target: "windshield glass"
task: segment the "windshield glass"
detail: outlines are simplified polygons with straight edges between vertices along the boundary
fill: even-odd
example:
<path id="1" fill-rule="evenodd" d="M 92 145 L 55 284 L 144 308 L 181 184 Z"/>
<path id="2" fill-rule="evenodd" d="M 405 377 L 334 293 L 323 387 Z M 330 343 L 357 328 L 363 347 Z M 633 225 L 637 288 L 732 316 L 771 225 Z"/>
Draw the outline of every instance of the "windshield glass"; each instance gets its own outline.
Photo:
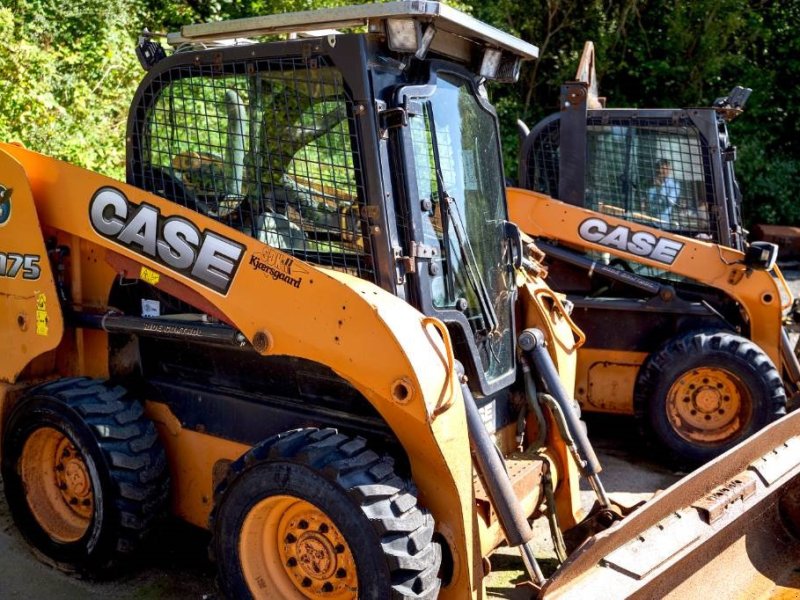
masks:
<path id="1" fill-rule="evenodd" d="M 418 195 L 423 207 L 422 215 L 424 243 L 437 249 L 439 258 L 430 274 L 432 305 L 438 309 L 457 309 L 466 315 L 477 345 L 487 381 L 495 380 L 513 370 L 513 342 L 511 328 L 511 301 L 513 297 L 513 274 L 507 254 L 504 232 L 506 214 L 498 136 L 495 117 L 482 107 L 467 81 L 449 74 L 439 74 L 434 95 L 421 99 L 422 113 L 410 119 Z"/>

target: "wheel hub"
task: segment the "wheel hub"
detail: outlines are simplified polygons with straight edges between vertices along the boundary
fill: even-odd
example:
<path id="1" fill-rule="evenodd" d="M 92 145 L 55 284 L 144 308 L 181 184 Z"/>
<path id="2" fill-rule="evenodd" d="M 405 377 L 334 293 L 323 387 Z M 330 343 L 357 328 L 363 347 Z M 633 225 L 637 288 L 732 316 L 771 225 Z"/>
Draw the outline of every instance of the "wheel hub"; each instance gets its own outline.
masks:
<path id="1" fill-rule="evenodd" d="M 303 535 L 298 541 L 295 547 L 299 565 L 309 576 L 320 579 L 326 579 L 332 576 L 336 568 L 336 558 L 334 553 L 334 549 L 330 541 L 321 534 L 314 532 L 303 534 Z"/>
<path id="2" fill-rule="evenodd" d="M 290 496 L 275 496 L 264 500 L 251 509 L 243 524 L 240 548 L 243 571 L 254 598 L 271 598 L 271 591 L 279 592 L 281 598 L 320 600 L 355 600 L 358 596 L 358 581 L 354 558 L 345 538 L 327 514 L 309 502 Z"/>
<path id="3" fill-rule="evenodd" d="M 85 518 L 89 518 L 92 513 L 92 484 L 86 469 L 86 464 L 75 446 L 65 437 L 57 448 L 55 462 L 56 480 L 63 501 L 72 511 Z"/>
<path id="4" fill-rule="evenodd" d="M 73 442 L 62 432 L 50 427 L 43 427 L 33 432 L 25 442 L 20 459 L 20 471 L 26 491 L 26 499 L 36 521 L 52 539 L 64 543 L 75 542 L 85 534 L 92 520 L 94 509 L 94 493 L 89 469 L 85 460 Z"/>
<path id="5" fill-rule="evenodd" d="M 711 414 L 716 413 L 721 410 L 724 415 L 724 408 L 722 408 L 722 397 L 717 390 L 709 387 L 704 387 L 695 394 L 694 399 L 694 405 L 698 412 L 701 412 L 705 414 Z"/>
<path id="6" fill-rule="evenodd" d="M 325 598 L 334 597 L 356 586 L 357 582 L 353 559 L 343 536 L 324 513 L 309 503 L 301 501 L 293 505 L 293 510 L 287 513 L 282 521 L 284 533 L 281 555 L 289 575 L 308 598 Z"/>
<path id="7" fill-rule="evenodd" d="M 667 411 L 669 420 L 675 431 L 685 439 L 694 442 L 720 442 L 734 435 L 741 429 L 743 412 L 750 400 L 745 387 L 737 376 L 723 369 L 708 367 L 688 370 L 671 386 L 667 398 Z"/>

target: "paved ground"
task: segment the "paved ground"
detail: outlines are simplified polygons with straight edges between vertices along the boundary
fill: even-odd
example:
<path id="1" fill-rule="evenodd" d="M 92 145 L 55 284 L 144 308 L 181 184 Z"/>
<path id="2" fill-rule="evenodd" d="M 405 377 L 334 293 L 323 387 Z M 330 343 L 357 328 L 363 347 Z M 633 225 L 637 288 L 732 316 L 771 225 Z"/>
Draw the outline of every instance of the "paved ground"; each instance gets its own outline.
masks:
<path id="1" fill-rule="evenodd" d="M 620 417 L 586 416 L 590 437 L 603 467 L 601 479 L 606 490 L 611 497 L 628 506 L 649 498 L 655 491 L 667 488 L 683 474 L 669 470 L 658 464 L 644 451 L 633 418 Z M 515 584 L 524 580 L 521 561 L 516 550 L 503 549 L 492 557 L 492 572 L 487 581 L 487 588 L 490 597 L 520 600 L 531 596 L 522 589 L 515 589 Z M 534 528 L 537 534 L 537 556 L 545 573 L 556 566 L 555 555 L 546 521 L 538 520 Z M 595 497 L 583 481 L 581 495 L 584 507 L 592 507 Z"/>
<path id="2" fill-rule="evenodd" d="M 215 598 L 214 567 L 207 557 L 208 535 L 204 532 L 177 522 L 169 522 L 156 535 L 137 564 L 132 566 L 129 574 L 110 582 L 86 582 L 64 575 L 37 561 L 13 526 L 4 497 L 0 498 L 0 599 L 47 598 L 51 600 L 198 600 Z M 629 419 L 606 419 L 589 419 L 590 434 L 595 433 L 595 444 L 604 467 L 603 482 L 608 492 L 626 503 L 647 497 L 654 491 L 668 486 L 680 476 L 640 457 L 641 453 L 633 422 Z M 515 589 L 514 584 L 522 579 L 521 563 L 517 553 L 505 549 L 492 558 L 493 572 L 488 582 L 490 597 L 514 599 L 530 597 L 524 591 Z M 553 559 L 549 534 L 545 522 L 536 528 L 541 535 L 539 556 L 545 569 L 552 567 Z M 584 490 L 585 505 L 590 506 L 593 500 L 592 494 Z"/>
<path id="3" fill-rule="evenodd" d="M 156 533 L 136 565 L 131 565 L 129 573 L 109 582 L 87 582 L 61 573 L 39 562 L 32 554 L 12 523 L 3 495 L 0 504 L 0 599 L 95 600 L 147 600 L 210 599 L 215 596 L 214 569 L 207 556 L 208 537 L 206 533 L 176 521 L 169 522 Z"/>
<path id="4" fill-rule="evenodd" d="M 45 598 L 52 600 L 212 600 L 217 596 L 214 581 L 214 567 L 207 558 L 208 535 L 204 532 L 176 522 L 167 523 L 153 538 L 137 565 L 131 565 L 130 573 L 112 582 L 85 582 L 64 575 L 38 562 L 32 555 L 12 524 L 4 498 L 0 494 L 0 599 Z M 671 472 L 656 464 L 644 453 L 631 418 L 594 418 L 588 416 L 589 432 L 604 467 L 602 479 L 607 491 L 626 505 L 649 497 L 655 490 L 666 488 L 680 478 L 680 473 Z M 488 581 L 489 595 L 496 598 L 518 599 L 530 597 L 522 590 L 515 589 L 515 584 L 522 579 L 521 562 L 515 552 L 505 549 L 491 558 L 493 572 Z M 544 569 L 553 567 L 553 557 L 546 524 L 536 528 L 542 534 L 539 555 Z M 792 270 L 785 273 L 795 294 L 800 293 L 800 271 Z M 593 498 L 588 490 L 581 493 L 586 505 L 591 505 Z"/>

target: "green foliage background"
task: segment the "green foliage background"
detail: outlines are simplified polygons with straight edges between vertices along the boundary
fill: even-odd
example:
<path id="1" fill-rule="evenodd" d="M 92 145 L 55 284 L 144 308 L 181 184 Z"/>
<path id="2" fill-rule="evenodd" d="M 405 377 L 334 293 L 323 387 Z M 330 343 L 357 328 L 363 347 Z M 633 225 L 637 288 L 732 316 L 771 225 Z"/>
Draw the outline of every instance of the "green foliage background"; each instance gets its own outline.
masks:
<path id="1" fill-rule="evenodd" d="M 745 114 L 732 124 L 732 134 L 739 151 L 738 173 L 745 197 L 745 209 L 749 222 L 800 223 L 800 126 L 796 108 L 800 102 L 800 0 L 773 2 L 769 0 L 530 0 L 463 0 L 458 4 L 478 17 L 541 47 L 541 60 L 524 66 L 519 84 L 493 87 L 491 93 L 501 118 L 507 174 L 515 178 L 518 146 L 515 120 L 520 117 L 530 125 L 556 109 L 560 84 L 572 78 L 584 40 L 591 39 L 596 43 L 601 94 L 608 97 L 608 105 L 648 107 L 706 105 L 738 83 L 754 90 Z M 124 171 L 126 113 L 142 72 L 133 51 L 137 34 L 145 25 L 153 31 L 175 30 L 184 23 L 347 4 L 346 0 L 86 0 L 76 3 L 59 0 L 0 0 L 0 140 L 22 142 L 28 147 L 119 178 Z"/>

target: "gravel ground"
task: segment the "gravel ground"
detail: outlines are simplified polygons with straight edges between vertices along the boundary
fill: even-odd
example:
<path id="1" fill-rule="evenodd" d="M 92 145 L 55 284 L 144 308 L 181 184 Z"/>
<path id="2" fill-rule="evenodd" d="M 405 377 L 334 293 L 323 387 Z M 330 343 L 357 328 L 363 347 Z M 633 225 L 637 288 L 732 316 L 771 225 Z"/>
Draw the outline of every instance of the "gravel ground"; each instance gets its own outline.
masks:
<path id="1" fill-rule="evenodd" d="M 136 564 L 131 566 L 128 574 L 109 582 L 91 582 L 78 580 L 58 572 L 36 560 L 12 524 L 4 497 L 0 495 L 0 599 L 47 598 L 51 600 L 165 600 L 214 599 L 217 595 L 214 580 L 215 569 L 207 556 L 208 534 L 176 521 L 167 522 L 155 535 Z M 632 419 L 620 417 L 613 418 L 588 415 L 587 419 L 590 434 L 604 468 L 602 479 L 607 492 L 624 504 L 631 504 L 669 486 L 680 478 L 681 474 L 667 470 L 645 457 Z M 490 597 L 514 599 L 529 598 L 529 593 L 515 587 L 523 578 L 521 561 L 512 549 L 502 549 L 491 558 L 492 573 L 486 582 Z M 536 529 L 539 542 L 537 555 L 545 569 L 553 567 L 554 557 L 546 524 L 538 523 Z M 800 272 L 795 265 L 784 273 L 794 294 L 800 295 Z M 581 493 L 586 507 L 592 505 L 593 497 L 587 486 Z"/>

